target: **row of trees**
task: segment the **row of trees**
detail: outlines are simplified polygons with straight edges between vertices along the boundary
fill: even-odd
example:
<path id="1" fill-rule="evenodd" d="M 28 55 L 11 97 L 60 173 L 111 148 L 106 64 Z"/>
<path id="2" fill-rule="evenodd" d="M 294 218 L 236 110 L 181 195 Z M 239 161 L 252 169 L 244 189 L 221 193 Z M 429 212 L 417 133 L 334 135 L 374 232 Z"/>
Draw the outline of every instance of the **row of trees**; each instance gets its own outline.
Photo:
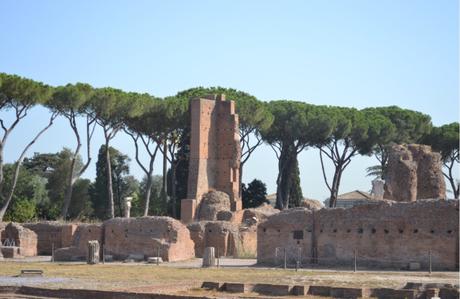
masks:
<path id="1" fill-rule="evenodd" d="M 161 154 L 163 163 L 160 199 L 165 206 L 168 200 L 172 216 L 177 217 L 178 198 L 183 196 L 185 180 L 184 174 L 187 168 L 189 131 L 189 98 L 224 93 L 235 102 L 240 121 L 241 151 L 241 175 L 253 152 L 264 142 L 271 146 L 278 160 L 277 195 L 276 206 L 281 209 L 297 204 L 302 196 L 297 158 L 299 153 L 310 148 L 318 149 L 325 183 L 330 192 L 330 205 L 335 206 L 343 173 L 356 155 L 375 155 L 380 162 L 380 169 L 383 177 L 388 157 L 388 145 L 395 143 L 426 142 L 441 152 L 447 169 L 445 175 L 451 183 L 454 193 L 458 198 L 458 184 L 452 174 L 453 164 L 458 162 L 458 122 L 434 129 L 428 115 L 394 106 L 362 109 L 313 105 L 301 102 L 283 100 L 279 101 L 263 102 L 244 92 L 225 88 L 193 88 L 163 99 L 146 94 L 133 93 L 111 88 L 94 88 L 87 84 L 80 83 L 54 87 L 14 75 L 0 73 L 0 112 L 11 115 L 13 120 L 8 125 L 5 117 L 0 119 L 3 134 L 0 138 L 0 221 L 4 216 L 12 200 L 23 161 L 29 149 L 44 132 L 50 127 L 58 116 L 66 118 L 75 137 L 75 146 L 69 155 L 69 166 L 59 218 L 67 218 L 75 184 L 91 163 L 91 141 L 96 125 L 102 128 L 105 141 L 102 148 L 105 159 L 103 163 L 106 174 L 104 183 L 107 208 L 107 214 L 101 217 L 111 218 L 115 216 L 113 169 L 109 142 L 122 131 L 131 137 L 135 146 L 134 158 L 146 176 L 146 191 L 143 195 L 143 215 L 149 214 L 155 160 Z M 49 122 L 31 138 L 13 165 L 11 181 L 5 183 L 3 152 L 10 135 L 21 121 L 26 118 L 29 111 L 36 105 L 42 105 L 50 110 Z M 330 160 L 334 166 L 334 173 L 329 177 L 325 169 L 325 160 Z M 140 160 L 139 153 L 142 148 L 148 153 L 149 160 L 146 164 Z M 76 123 L 85 119 L 85 128 L 82 132 Z M 79 159 L 82 148 L 86 149 L 86 159 Z"/>

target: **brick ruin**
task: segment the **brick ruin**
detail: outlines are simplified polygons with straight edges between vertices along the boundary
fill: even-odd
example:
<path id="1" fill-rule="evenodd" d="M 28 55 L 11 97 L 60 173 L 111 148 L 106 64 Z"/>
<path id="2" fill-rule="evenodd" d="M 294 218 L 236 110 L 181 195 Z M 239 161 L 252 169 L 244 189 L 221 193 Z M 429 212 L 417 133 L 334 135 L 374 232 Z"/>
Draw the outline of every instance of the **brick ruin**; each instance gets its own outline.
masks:
<path id="1" fill-rule="evenodd" d="M 121 260 L 127 258 L 131 255 L 139 255 L 145 257 L 153 257 L 158 255 L 165 261 L 176 261 L 188 259 L 195 257 L 194 244 L 190 237 L 188 229 L 181 222 L 169 217 L 141 217 L 139 218 L 116 218 L 104 222 L 104 243 L 106 254 L 113 255 L 114 258 Z"/>
<path id="2" fill-rule="evenodd" d="M 191 127 L 190 155 L 187 199 L 181 201 L 181 219 L 185 224 L 194 221 L 203 195 L 213 190 L 225 192 L 229 196 L 232 211 L 241 210 L 242 204 L 239 195 L 239 172 L 240 156 L 239 123 L 238 116 L 235 112 L 235 101 L 226 101 L 224 95 L 206 98 L 192 99 L 190 105 Z"/>
<path id="3" fill-rule="evenodd" d="M 6 245 L 0 247 L 2 254 L 5 258 L 11 258 L 33 256 L 37 256 L 37 237 L 36 233 L 29 229 L 25 228 L 19 224 L 13 222 L 6 225 L 2 225 L 2 227 L 0 230 L 1 240 L 1 244 Z"/>
<path id="4" fill-rule="evenodd" d="M 446 199 L 446 193 L 445 180 L 442 171 L 441 154 L 432 151 L 430 146 L 413 144 L 407 145 L 393 145 L 390 150 L 386 176 L 384 190 L 384 198 L 397 201 L 415 201 L 421 199 L 429 199 L 433 198 L 440 199 Z"/>
<path id="5" fill-rule="evenodd" d="M 258 226 L 257 245 L 257 259 L 260 264 L 280 265 L 283 261 L 285 249 L 288 263 L 293 264 L 300 258 L 301 262 L 323 265 L 353 265 L 355 249 L 359 265 L 380 268 L 394 268 L 403 269 L 408 267 L 409 263 L 418 263 L 423 270 L 428 268 L 430 251 L 434 270 L 458 270 L 459 244 L 459 201 L 423 200 L 409 203 L 384 201 L 378 204 L 357 206 L 350 208 L 321 209 L 316 211 L 301 208 L 286 210 L 272 216 Z"/>

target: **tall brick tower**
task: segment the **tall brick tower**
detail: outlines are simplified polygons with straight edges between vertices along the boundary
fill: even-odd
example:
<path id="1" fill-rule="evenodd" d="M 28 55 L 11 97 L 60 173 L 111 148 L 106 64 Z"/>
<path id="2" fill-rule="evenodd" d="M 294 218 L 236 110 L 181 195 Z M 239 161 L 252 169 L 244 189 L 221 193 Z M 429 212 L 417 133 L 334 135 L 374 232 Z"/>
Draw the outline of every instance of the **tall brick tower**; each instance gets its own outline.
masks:
<path id="1" fill-rule="evenodd" d="M 181 200 L 181 220 L 186 223 L 193 221 L 202 196 L 210 190 L 222 191 L 229 195 L 233 212 L 242 208 L 242 204 L 239 194 L 240 145 L 239 124 L 238 116 L 235 112 L 235 101 L 226 101 L 224 95 L 205 98 L 193 99 L 190 104 L 191 120 L 191 128 L 190 151 L 188 185 L 187 199 Z"/>

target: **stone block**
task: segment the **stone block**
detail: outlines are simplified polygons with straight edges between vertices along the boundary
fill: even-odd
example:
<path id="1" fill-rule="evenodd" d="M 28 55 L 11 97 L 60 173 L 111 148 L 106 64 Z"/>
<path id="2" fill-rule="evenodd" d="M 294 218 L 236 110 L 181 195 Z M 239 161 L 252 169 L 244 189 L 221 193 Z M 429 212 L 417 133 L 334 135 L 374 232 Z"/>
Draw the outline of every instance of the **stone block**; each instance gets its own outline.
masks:
<path id="1" fill-rule="evenodd" d="M 100 246 L 98 241 L 96 240 L 91 240 L 93 241 L 88 241 L 87 261 L 88 264 L 98 264 L 100 260 L 100 255 L 99 257 L 100 250 Z"/>
<path id="2" fill-rule="evenodd" d="M 226 292 L 235 293 L 245 293 L 249 292 L 253 290 L 253 286 L 248 284 L 240 283 L 224 283 L 223 288 Z"/>
<path id="3" fill-rule="evenodd" d="M 147 263 L 152 264 L 156 264 L 163 263 L 163 261 L 161 257 L 148 257 L 147 259 Z"/>
<path id="4" fill-rule="evenodd" d="M 459 289 L 457 288 L 442 288 L 439 290 L 439 294 L 438 296 L 443 299 L 458 299 L 459 297 Z"/>
<path id="5" fill-rule="evenodd" d="M 308 294 L 309 286 L 301 285 L 296 285 L 292 287 L 291 294 L 295 296 L 306 296 Z"/>
<path id="6" fill-rule="evenodd" d="M 202 261 L 202 267 L 215 267 L 216 265 L 215 248 L 213 247 L 206 247 L 204 250 Z"/>
<path id="7" fill-rule="evenodd" d="M 416 290 L 408 290 L 402 289 L 398 290 L 386 288 L 378 288 L 376 289 L 372 289 L 370 293 L 371 297 L 376 297 L 380 299 L 413 299 L 417 298 L 417 295 L 418 291 Z"/>
<path id="8" fill-rule="evenodd" d="M 211 290 L 220 290 L 222 288 L 223 284 L 219 282 L 212 282 L 206 281 L 202 283 L 201 288 Z"/>
<path id="9" fill-rule="evenodd" d="M 20 254 L 20 247 L 15 246 L 11 246 L 5 247 L 7 246 L 1 246 L 0 249 L 4 258 L 20 258 L 24 257 Z"/>
<path id="10" fill-rule="evenodd" d="M 308 295 L 322 296 L 329 297 L 331 296 L 331 287 L 323 286 L 310 286 L 308 291 Z"/>
<path id="11" fill-rule="evenodd" d="M 256 292 L 263 295 L 278 296 L 286 296 L 290 294 L 291 288 L 289 285 L 284 285 L 264 284 L 256 284 L 252 290 Z"/>
<path id="12" fill-rule="evenodd" d="M 143 254 L 129 254 L 127 258 L 129 260 L 138 261 L 136 262 L 143 261 L 144 261 L 144 257 L 145 258 Z"/>
<path id="13" fill-rule="evenodd" d="M 359 288 L 344 288 L 333 287 L 330 291 L 330 296 L 334 298 L 347 298 L 352 299 L 365 297 L 363 293 L 363 289 Z"/>

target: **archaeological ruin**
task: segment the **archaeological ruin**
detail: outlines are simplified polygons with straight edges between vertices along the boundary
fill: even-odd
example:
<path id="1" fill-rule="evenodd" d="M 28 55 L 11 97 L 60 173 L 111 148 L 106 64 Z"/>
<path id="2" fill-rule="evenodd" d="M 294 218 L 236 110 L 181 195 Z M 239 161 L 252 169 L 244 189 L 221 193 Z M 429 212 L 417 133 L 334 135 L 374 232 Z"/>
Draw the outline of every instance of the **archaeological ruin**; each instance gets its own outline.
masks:
<path id="1" fill-rule="evenodd" d="M 414 201 L 420 199 L 446 199 L 446 190 L 444 178 L 442 170 L 441 154 L 432 151 L 430 146 L 413 144 L 407 145 L 393 145 L 390 150 L 384 189 L 385 189 L 383 198 L 398 201 Z"/>
<path id="2" fill-rule="evenodd" d="M 203 195 L 213 190 L 224 192 L 229 196 L 231 211 L 241 210 L 242 206 L 239 196 L 239 173 L 240 151 L 239 126 L 238 116 L 235 112 L 235 104 L 232 100 L 227 101 L 224 94 L 207 98 L 193 99 L 190 104 L 191 128 L 189 170 L 187 199 L 181 200 L 181 220 L 185 223 L 189 223 L 195 220 Z"/>
<path id="3" fill-rule="evenodd" d="M 356 254 L 360 265 L 368 267 L 407 269 L 411 266 L 427 269 L 431 259 L 433 269 L 442 270 L 458 270 L 459 245 L 459 201 L 424 200 L 414 202 L 399 202 L 383 201 L 378 204 L 363 205 L 350 208 L 343 208 L 312 210 L 301 208 L 286 210 L 272 216 L 258 226 L 257 245 L 257 259 L 260 264 L 279 265 L 284 262 L 284 254 L 286 254 L 288 263 L 294 264 L 298 261 L 305 264 L 332 265 L 352 265 Z"/>
<path id="4" fill-rule="evenodd" d="M 55 261 L 66 261 L 87 260 L 89 248 L 99 248 L 100 252 L 90 252 L 91 263 L 96 263 L 99 256 L 107 260 L 133 260 L 140 261 L 155 259 L 169 262 L 186 260 L 196 257 L 202 257 L 204 252 L 214 252 L 216 257 L 230 257 L 257 258 L 258 264 L 278 266 L 286 260 L 286 265 L 350 265 L 358 260 L 360 266 L 399 269 L 425 269 L 429 262 L 435 270 L 458 270 L 459 240 L 459 201 L 445 200 L 446 192 L 440 156 L 427 146 L 417 145 L 396 145 L 391 148 L 386 181 L 378 180 L 373 181 L 373 203 L 347 208 L 325 209 L 320 202 L 313 200 L 304 200 L 299 208 L 280 211 L 267 204 L 251 209 L 243 209 L 239 191 L 239 167 L 240 151 L 238 121 L 234 102 L 225 100 L 225 95 L 191 100 L 191 146 L 187 198 L 181 201 L 181 221 L 168 217 L 161 216 L 130 218 L 128 200 L 125 207 L 125 218 L 117 218 L 98 223 L 65 223 L 48 221 L 22 224 L 12 223 L 0 223 L 1 248 L 0 255 L 7 258 L 40 255 L 53 255 Z"/>

